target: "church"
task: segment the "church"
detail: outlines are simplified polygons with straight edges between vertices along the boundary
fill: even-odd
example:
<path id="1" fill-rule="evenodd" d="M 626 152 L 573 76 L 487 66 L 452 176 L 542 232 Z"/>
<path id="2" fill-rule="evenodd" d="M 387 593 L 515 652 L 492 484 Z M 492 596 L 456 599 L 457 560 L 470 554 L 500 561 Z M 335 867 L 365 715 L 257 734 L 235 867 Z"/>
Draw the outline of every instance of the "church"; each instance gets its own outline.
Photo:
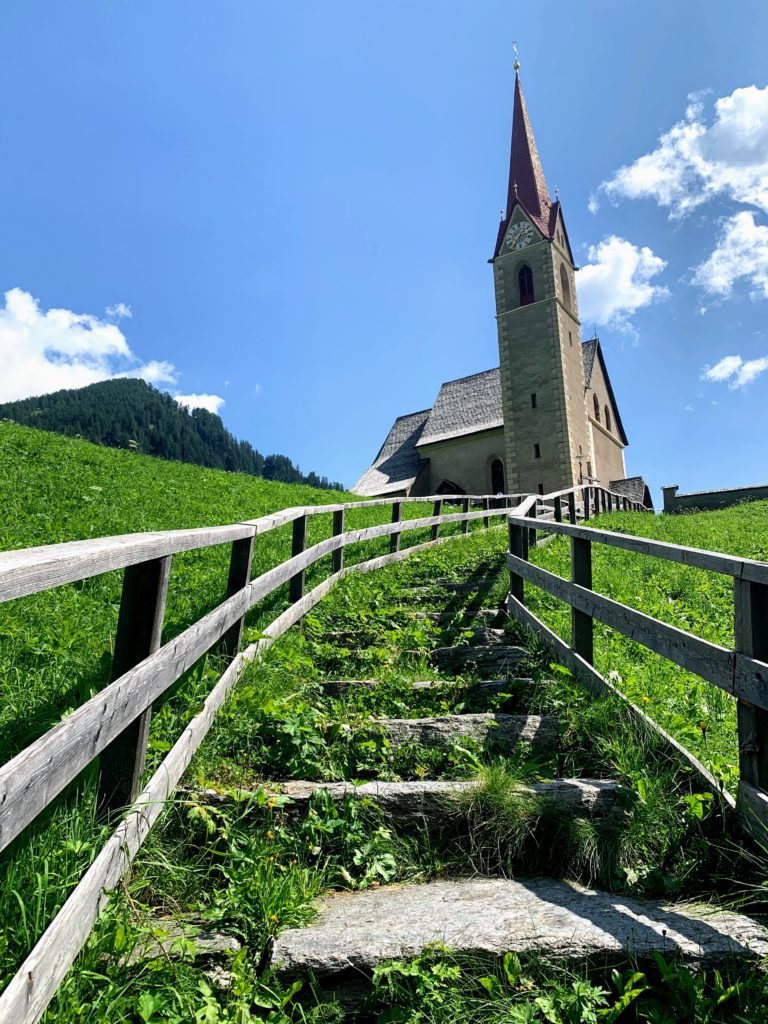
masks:
<path id="1" fill-rule="evenodd" d="M 517 493 L 546 493 L 582 484 L 595 484 L 615 490 L 651 507 L 650 493 L 642 477 L 626 477 L 624 454 L 628 441 L 599 340 L 581 341 L 573 255 L 559 199 L 551 200 L 533 134 L 516 61 L 512 139 L 506 212 L 500 224 L 492 258 L 500 367 L 443 383 L 431 408 L 397 417 L 374 461 L 351 490 L 369 497 Z"/>

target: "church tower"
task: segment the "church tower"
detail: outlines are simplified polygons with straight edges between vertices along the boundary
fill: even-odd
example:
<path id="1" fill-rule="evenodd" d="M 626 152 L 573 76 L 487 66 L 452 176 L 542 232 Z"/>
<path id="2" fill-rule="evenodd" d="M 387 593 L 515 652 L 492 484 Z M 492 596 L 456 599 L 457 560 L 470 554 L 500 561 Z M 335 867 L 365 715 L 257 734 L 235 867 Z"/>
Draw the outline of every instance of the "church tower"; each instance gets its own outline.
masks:
<path id="1" fill-rule="evenodd" d="M 551 201 L 529 119 L 516 60 L 513 124 L 507 203 L 492 261 L 494 277 L 500 362 L 507 492 L 545 493 L 587 482 L 593 471 L 592 432 L 586 406 L 584 369 L 575 283 L 575 268 L 559 200 Z"/>

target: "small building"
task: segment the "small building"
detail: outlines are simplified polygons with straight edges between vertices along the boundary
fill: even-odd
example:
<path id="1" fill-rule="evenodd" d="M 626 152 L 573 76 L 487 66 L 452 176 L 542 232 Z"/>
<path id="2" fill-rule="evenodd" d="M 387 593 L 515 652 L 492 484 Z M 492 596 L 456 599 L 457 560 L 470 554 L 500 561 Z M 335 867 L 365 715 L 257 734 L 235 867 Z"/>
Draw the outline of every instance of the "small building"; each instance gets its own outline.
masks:
<path id="1" fill-rule="evenodd" d="M 495 290 L 500 366 L 442 384 L 432 408 L 397 417 L 373 463 L 351 490 L 365 496 L 448 494 L 545 493 L 591 482 L 626 493 L 642 490 L 644 498 L 651 499 L 642 477 L 626 478 L 624 450 L 629 444 L 598 338 L 581 341 L 573 257 L 559 199 L 550 198 L 527 111 L 516 62 L 515 92 L 507 210 L 500 224 L 492 259 Z"/>

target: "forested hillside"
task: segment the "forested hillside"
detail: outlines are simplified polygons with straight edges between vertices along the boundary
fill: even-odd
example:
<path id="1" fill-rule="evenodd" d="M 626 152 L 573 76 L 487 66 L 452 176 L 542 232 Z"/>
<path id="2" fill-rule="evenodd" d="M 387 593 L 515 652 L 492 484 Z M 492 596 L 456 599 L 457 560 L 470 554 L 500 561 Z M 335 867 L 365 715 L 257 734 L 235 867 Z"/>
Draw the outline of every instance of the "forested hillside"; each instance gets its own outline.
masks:
<path id="1" fill-rule="evenodd" d="M 178 404 L 173 397 L 138 379 L 118 379 L 97 383 L 83 388 L 66 390 L 0 405 L 0 419 L 11 419 L 21 424 L 85 439 L 111 447 L 138 450 L 146 454 L 207 467 L 247 473 L 286 483 L 304 483 L 314 487 L 343 490 L 342 485 L 314 472 L 304 475 L 287 456 L 280 454 L 264 456 L 247 441 L 238 441 L 225 427 L 220 417 L 203 409 L 189 411 Z"/>

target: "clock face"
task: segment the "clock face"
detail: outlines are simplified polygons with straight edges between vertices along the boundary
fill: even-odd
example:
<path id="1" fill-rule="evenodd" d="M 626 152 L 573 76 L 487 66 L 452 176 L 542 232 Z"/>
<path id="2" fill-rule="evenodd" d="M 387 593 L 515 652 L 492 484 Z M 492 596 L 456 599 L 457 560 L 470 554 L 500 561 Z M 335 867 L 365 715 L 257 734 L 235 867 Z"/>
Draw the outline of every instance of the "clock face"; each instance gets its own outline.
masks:
<path id="1" fill-rule="evenodd" d="M 535 233 L 532 225 L 526 221 L 519 221 L 510 228 L 506 238 L 506 247 L 514 251 L 523 249 L 534 241 Z"/>

